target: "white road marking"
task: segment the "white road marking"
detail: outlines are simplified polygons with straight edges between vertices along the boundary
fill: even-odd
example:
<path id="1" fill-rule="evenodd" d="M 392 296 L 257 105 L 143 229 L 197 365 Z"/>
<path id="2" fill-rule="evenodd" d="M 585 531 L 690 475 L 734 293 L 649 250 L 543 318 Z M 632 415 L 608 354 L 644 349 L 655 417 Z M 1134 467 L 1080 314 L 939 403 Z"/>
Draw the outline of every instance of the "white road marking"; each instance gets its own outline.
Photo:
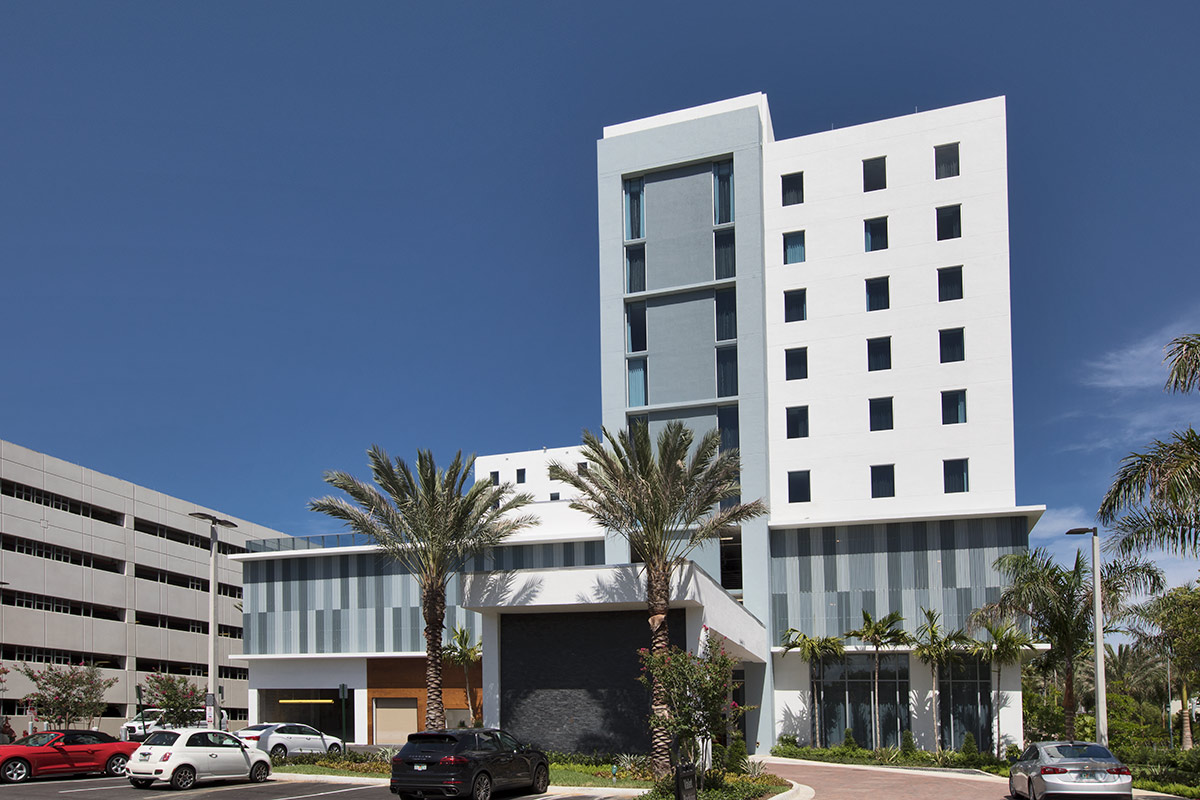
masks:
<path id="1" fill-rule="evenodd" d="M 358 786 L 303 795 L 281 798 L 276 800 L 303 800 L 303 798 L 309 798 L 365 789 L 377 789 L 381 787 L 374 785 L 366 785 L 362 786 Z"/>

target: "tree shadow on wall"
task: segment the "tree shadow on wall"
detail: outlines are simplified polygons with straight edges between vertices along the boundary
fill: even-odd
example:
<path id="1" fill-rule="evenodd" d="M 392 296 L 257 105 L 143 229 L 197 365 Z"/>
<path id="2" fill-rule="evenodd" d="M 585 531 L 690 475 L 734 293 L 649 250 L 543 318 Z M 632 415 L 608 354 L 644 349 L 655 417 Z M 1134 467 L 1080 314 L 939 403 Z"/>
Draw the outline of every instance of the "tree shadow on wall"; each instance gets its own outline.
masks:
<path id="1" fill-rule="evenodd" d="M 633 565 L 608 571 L 605 577 L 598 577 L 589 590 L 580 592 L 576 597 L 576 601 L 581 604 L 600 603 L 624 603 L 633 602 L 644 603 L 644 581 L 641 568 Z"/>
<path id="2" fill-rule="evenodd" d="M 473 573 L 471 580 L 471 600 L 490 606 L 519 606 L 530 605 L 541 593 L 543 586 L 543 580 L 515 570 Z"/>

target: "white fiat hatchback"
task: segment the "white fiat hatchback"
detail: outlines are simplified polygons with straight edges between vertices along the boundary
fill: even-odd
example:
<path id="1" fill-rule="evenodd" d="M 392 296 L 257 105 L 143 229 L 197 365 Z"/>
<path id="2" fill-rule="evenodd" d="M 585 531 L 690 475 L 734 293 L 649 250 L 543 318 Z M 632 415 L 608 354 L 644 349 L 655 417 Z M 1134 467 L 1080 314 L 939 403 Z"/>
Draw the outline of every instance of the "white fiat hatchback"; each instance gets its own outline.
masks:
<path id="1" fill-rule="evenodd" d="M 249 747 L 235 736 L 218 730 L 204 729 L 184 729 L 180 730 L 163 730 L 152 732 L 130 757 L 126 772 L 130 782 L 136 788 L 145 789 L 157 782 L 169 783 L 175 789 L 189 789 L 199 781 L 225 779 L 248 779 L 253 782 L 264 782 L 270 773 L 270 758 L 264 751 Z"/>

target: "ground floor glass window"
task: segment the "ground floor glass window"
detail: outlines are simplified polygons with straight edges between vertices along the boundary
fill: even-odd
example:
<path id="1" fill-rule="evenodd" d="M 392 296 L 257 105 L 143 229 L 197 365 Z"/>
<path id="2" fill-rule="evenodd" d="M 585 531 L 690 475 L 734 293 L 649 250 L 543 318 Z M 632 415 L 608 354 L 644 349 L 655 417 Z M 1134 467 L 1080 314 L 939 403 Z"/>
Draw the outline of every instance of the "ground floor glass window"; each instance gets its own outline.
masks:
<path id="1" fill-rule="evenodd" d="M 961 748 L 966 732 L 974 735 L 979 750 L 986 752 L 994 751 L 992 735 L 992 699 L 990 666 L 977 658 L 966 658 L 940 671 L 939 698 L 942 746 L 957 749 Z"/>
<path id="2" fill-rule="evenodd" d="M 880 677 L 879 682 L 881 743 L 873 742 L 874 655 L 868 654 L 852 654 L 839 659 L 826 659 L 818 668 L 814 685 L 820 710 L 820 743 L 824 746 L 834 746 L 844 743 L 847 729 L 851 730 L 855 741 L 861 746 L 873 749 L 880 746 L 899 746 L 902 731 L 910 729 L 909 700 L 909 671 L 907 654 L 885 654 L 880 656 Z"/>

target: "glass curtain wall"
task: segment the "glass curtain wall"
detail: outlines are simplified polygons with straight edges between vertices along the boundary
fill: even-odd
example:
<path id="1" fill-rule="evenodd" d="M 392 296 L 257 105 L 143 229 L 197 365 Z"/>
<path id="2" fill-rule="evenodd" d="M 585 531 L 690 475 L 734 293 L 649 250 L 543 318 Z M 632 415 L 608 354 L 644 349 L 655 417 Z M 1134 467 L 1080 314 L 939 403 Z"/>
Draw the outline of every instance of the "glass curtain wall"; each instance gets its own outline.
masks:
<path id="1" fill-rule="evenodd" d="M 878 744 L 873 742 L 873 682 L 874 656 L 870 654 L 851 654 L 839 659 L 825 659 L 819 667 L 814 685 L 820 706 L 821 742 L 827 747 L 844 743 L 847 729 L 851 730 L 856 742 L 861 746 L 873 749 L 880 746 L 899 746 L 902 731 L 910 729 L 908 654 L 883 654 L 880 658 L 880 724 L 882 741 Z"/>
<path id="2" fill-rule="evenodd" d="M 994 752 L 992 733 L 992 699 L 990 667 L 987 663 L 974 658 L 965 658 L 940 672 L 939 691 L 942 747 L 959 749 L 967 732 L 971 732 L 975 737 L 979 750 L 985 752 Z"/>

